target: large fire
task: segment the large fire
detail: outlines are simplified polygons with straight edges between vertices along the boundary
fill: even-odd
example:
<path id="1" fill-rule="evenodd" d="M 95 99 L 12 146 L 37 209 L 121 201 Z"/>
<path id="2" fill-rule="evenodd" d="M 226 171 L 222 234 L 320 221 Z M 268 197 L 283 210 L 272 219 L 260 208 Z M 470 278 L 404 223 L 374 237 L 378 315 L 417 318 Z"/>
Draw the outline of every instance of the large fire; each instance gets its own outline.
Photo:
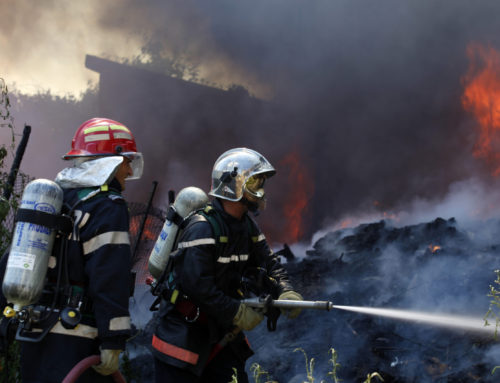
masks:
<path id="1" fill-rule="evenodd" d="M 464 93 L 462 98 L 462 102 L 465 109 L 473 114 L 478 122 L 479 126 L 479 133 L 475 144 L 473 153 L 475 157 L 483 159 L 491 170 L 492 174 L 496 176 L 500 175 L 500 53 L 491 47 L 485 47 L 478 44 L 470 44 L 467 49 L 467 54 L 470 60 L 470 67 L 468 72 L 464 77 Z"/>
<path id="2" fill-rule="evenodd" d="M 302 161 L 298 152 L 294 151 L 283 158 L 280 165 L 289 169 L 288 174 L 288 181 L 289 187 L 286 194 L 284 214 L 287 219 L 285 233 L 285 237 L 288 242 L 294 243 L 300 240 L 304 233 L 304 217 L 309 199 L 311 199 L 314 189 L 313 181 Z"/>

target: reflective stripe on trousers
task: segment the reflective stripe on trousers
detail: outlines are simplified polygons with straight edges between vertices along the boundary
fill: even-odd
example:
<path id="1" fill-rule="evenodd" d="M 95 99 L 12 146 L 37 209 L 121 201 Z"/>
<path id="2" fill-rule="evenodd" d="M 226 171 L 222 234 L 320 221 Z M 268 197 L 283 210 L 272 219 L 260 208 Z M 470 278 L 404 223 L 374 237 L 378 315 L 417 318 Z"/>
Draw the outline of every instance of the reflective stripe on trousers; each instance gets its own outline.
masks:
<path id="1" fill-rule="evenodd" d="M 164 354 L 180 360 L 191 364 L 196 365 L 198 361 L 199 355 L 195 353 L 190 351 L 168 343 L 163 341 L 154 335 L 153 334 L 152 344 L 153 348 Z"/>

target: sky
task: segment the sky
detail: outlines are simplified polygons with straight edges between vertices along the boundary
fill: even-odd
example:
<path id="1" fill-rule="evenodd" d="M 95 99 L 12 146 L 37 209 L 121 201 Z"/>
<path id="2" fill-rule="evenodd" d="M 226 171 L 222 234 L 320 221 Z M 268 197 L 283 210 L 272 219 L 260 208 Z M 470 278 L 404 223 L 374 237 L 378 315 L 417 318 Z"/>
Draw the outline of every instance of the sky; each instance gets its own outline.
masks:
<path id="1" fill-rule="evenodd" d="M 32 2 L 24 0 L 15 2 L 1 1 L 0 11 L 3 16 L 0 28 L 0 46 L 3 52 L 0 62 L 1 73 L 11 88 L 23 93 L 34 94 L 48 90 L 53 94 L 61 96 L 71 95 L 77 97 L 89 87 L 98 83 L 98 74 L 85 68 L 82 64 L 87 54 L 118 60 L 137 60 L 146 62 L 150 59 L 143 47 L 160 42 L 163 55 L 175 56 L 186 65 L 199 65 L 199 76 L 209 82 L 216 83 L 222 87 L 237 83 L 251 88 L 261 96 L 265 96 L 266 86 L 258 81 L 250 71 L 233 66 L 231 57 L 219 48 L 211 35 L 207 18 L 201 5 L 189 0 L 185 2 L 170 1 L 165 3 L 147 1 L 139 3 L 131 1 L 114 0 L 105 2 L 94 0 L 78 3 L 63 1 Z"/>

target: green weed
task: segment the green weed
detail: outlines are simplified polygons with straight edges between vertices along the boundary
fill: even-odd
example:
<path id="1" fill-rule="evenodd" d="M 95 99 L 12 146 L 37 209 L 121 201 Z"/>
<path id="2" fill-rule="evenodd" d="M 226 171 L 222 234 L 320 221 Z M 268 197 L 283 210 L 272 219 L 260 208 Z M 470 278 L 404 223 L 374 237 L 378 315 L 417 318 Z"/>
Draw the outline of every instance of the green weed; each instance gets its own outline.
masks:
<path id="1" fill-rule="evenodd" d="M 333 348 L 329 349 L 330 358 L 329 362 L 332 366 L 331 371 L 327 373 L 327 379 L 331 379 L 334 383 L 340 383 L 342 380 L 337 377 L 337 372 L 341 365 L 337 362 L 338 358 L 338 352 Z M 295 348 L 293 352 L 301 351 L 303 353 L 305 360 L 306 375 L 307 381 L 302 383 L 314 383 L 315 379 L 313 374 L 314 374 L 315 359 L 313 358 L 309 359 L 304 349 L 300 348 Z M 261 383 L 261 379 L 264 375 L 268 379 L 270 379 L 270 374 L 266 371 L 257 363 L 253 363 L 250 368 L 255 383 Z M 367 374 L 367 379 L 362 382 L 364 383 L 371 383 L 374 378 L 376 378 L 383 382 L 384 380 L 378 372 L 374 372 Z M 238 383 L 237 380 L 236 369 L 235 372 L 230 383 Z M 266 380 L 262 383 L 279 383 L 277 380 Z M 326 383 L 326 380 L 321 380 L 321 383 Z"/>
<path id="2" fill-rule="evenodd" d="M 372 379 L 375 378 L 375 377 L 383 382 L 384 380 L 380 375 L 379 373 L 375 372 L 372 373 L 367 375 L 367 379 L 362 383 L 371 383 Z"/>
<path id="3" fill-rule="evenodd" d="M 332 371 L 331 371 L 327 373 L 327 377 L 330 377 L 334 383 L 338 383 L 342 381 L 337 376 L 337 370 L 342 366 L 337 362 L 338 356 L 337 351 L 333 348 L 332 347 L 329 351 L 331 355 L 329 362 L 332 364 Z M 323 380 L 322 383 L 324 382 Z"/>
<path id="4" fill-rule="evenodd" d="M 489 318 L 494 320 L 495 324 L 494 339 L 497 340 L 498 330 L 500 323 L 500 313 L 499 315 L 500 307 L 500 290 L 498 290 L 497 286 L 500 286 L 500 270 L 495 270 L 496 278 L 494 282 L 496 284 L 489 286 L 490 290 L 487 296 L 491 298 L 489 308 L 487 312 L 484 317 L 485 327 L 491 325 L 488 320 Z M 491 372 L 492 376 L 500 366 L 495 366 Z"/>

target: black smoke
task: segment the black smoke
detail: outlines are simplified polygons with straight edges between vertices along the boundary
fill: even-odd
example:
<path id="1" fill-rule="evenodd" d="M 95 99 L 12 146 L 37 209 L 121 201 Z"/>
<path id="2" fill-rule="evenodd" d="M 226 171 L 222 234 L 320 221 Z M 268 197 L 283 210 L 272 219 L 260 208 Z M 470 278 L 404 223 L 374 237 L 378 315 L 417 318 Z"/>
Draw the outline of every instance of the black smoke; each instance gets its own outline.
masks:
<path id="1" fill-rule="evenodd" d="M 462 0 L 444 3 L 430 1 L 404 2 L 390 0 L 374 2 L 351 1 L 347 2 L 282 0 L 237 2 L 218 0 L 207 2 L 194 0 L 183 2 L 157 2 L 104 5 L 98 21 L 104 30 L 144 37 L 144 53 L 152 57 L 152 70 L 165 63 L 177 69 L 170 71 L 178 76 L 180 67 L 190 66 L 191 77 L 198 80 L 207 72 L 222 82 L 230 73 L 236 85 L 244 84 L 252 95 L 252 84 L 264 85 L 272 91 L 263 108 L 248 107 L 243 98 L 237 110 L 226 110 L 224 100 L 211 112 L 219 126 L 203 125 L 207 110 L 198 115 L 197 103 L 192 103 L 180 113 L 173 93 L 168 100 L 120 103 L 120 110 L 102 109 L 103 94 L 92 109 L 77 114 L 72 107 L 67 108 L 68 117 L 59 108 L 30 111 L 30 104 L 18 105 L 17 119 L 34 124 L 33 147 L 50 147 L 54 130 L 68 142 L 80 121 L 106 112 L 114 119 L 125 115 L 133 124 L 150 120 L 145 110 L 169 111 L 165 124 L 183 124 L 182 131 L 167 132 L 160 142 L 155 133 L 164 128 L 158 124 L 138 133 L 143 151 L 149 153 L 148 174 L 140 186 L 130 186 L 133 200 L 145 200 L 150 180 L 159 178 L 164 189 L 178 189 L 191 182 L 208 189 L 210 166 L 220 152 L 232 146 L 250 146 L 263 152 L 278 168 L 278 176 L 269 185 L 269 221 L 285 225 L 282 214 L 287 195 L 303 186 L 282 181 L 290 170 L 279 163 L 288 152 L 297 151 L 313 186 L 305 213 L 305 239 L 326 225 L 354 212 L 365 211 L 391 211 L 415 200 L 444 197 L 453 183 L 472 177 L 487 178 L 487 170 L 471 154 L 476 136 L 474 120 L 461 107 L 462 79 L 469 65 L 465 49 L 472 42 L 500 48 L 500 26 L 496 17 L 500 7 L 495 1 L 475 4 Z M 131 82 L 117 88 L 116 97 L 150 91 L 150 85 Z M 36 176 L 48 173 L 34 152 L 28 152 L 24 167 Z M 67 151 L 66 147 L 58 143 L 55 153 Z M 116 96 L 107 93 L 106 101 Z"/>

